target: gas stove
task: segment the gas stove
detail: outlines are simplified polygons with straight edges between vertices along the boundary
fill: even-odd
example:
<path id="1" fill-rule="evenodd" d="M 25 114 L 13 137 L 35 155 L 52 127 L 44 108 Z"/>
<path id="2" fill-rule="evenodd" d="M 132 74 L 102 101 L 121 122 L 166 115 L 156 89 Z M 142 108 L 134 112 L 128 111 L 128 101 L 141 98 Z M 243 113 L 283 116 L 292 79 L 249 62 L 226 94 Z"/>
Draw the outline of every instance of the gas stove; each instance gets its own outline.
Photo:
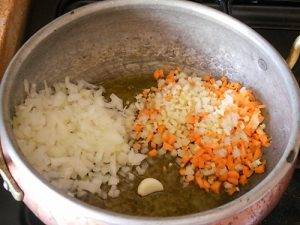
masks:
<path id="1" fill-rule="evenodd" d="M 194 1 L 214 8 L 230 15 L 250 26 L 259 33 L 275 47 L 281 55 L 285 58 L 288 54 L 293 41 L 300 33 L 300 0 L 198 0 Z M 23 38 L 23 43 L 27 40 L 39 29 L 59 16 L 82 6 L 96 2 L 98 0 L 32 0 L 31 6 L 28 19 Z M 262 223 L 264 225 L 300 225 L 300 170 L 297 169 L 289 186 L 278 205 Z M 0 191 L 0 225 L 43 225 L 23 203 L 16 202 L 8 192 L 1 188 Z M 293 70 L 297 80 L 300 84 L 300 62 Z"/>

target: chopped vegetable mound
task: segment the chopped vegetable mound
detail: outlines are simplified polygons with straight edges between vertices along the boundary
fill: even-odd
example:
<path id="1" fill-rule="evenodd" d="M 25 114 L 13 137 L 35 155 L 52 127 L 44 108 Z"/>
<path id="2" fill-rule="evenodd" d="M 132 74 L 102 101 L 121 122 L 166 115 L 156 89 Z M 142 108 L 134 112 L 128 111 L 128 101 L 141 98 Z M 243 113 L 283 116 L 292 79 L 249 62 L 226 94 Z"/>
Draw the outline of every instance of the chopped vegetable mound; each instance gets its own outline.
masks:
<path id="1" fill-rule="evenodd" d="M 103 199 L 118 197 L 120 193 L 119 184 L 121 179 L 127 179 L 131 181 L 135 178 L 134 169 L 141 175 L 145 172 L 147 164 L 142 161 L 148 156 L 136 152 L 128 145 L 129 136 L 127 131 L 132 125 L 131 115 L 135 112 L 123 108 L 123 101 L 114 94 L 110 94 L 110 100 L 104 99 L 104 87 L 92 85 L 80 79 L 77 83 L 72 83 L 67 76 L 65 82 L 55 83 L 52 87 L 48 87 L 45 81 L 45 88 L 36 92 L 36 85 L 25 82 L 26 100 L 16 107 L 16 111 L 13 121 L 14 134 L 22 151 L 32 166 L 54 185 L 72 195 L 80 197 L 90 193 L 98 195 Z"/>
<path id="2" fill-rule="evenodd" d="M 176 162 L 181 166 L 179 172 L 185 185 L 194 181 L 201 189 L 218 194 L 224 189 L 230 196 L 239 190 L 239 185 L 246 185 L 252 173 L 260 174 L 265 172 L 266 161 L 262 159 L 263 148 L 270 146 L 270 139 L 264 130 L 265 126 L 262 110 L 265 106 L 256 99 L 250 90 L 235 82 L 229 82 L 226 77 L 215 79 L 208 75 L 202 77 L 190 76 L 176 69 L 165 75 L 163 70 L 154 71 L 154 76 L 157 81 L 157 87 L 150 88 L 137 95 L 134 105 L 136 112 L 133 128 L 130 134 L 131 139 L 130 144 L 135 151 L 146 154 L 150 157 L 158 157 L 168 153 L 176 158 Z"/>

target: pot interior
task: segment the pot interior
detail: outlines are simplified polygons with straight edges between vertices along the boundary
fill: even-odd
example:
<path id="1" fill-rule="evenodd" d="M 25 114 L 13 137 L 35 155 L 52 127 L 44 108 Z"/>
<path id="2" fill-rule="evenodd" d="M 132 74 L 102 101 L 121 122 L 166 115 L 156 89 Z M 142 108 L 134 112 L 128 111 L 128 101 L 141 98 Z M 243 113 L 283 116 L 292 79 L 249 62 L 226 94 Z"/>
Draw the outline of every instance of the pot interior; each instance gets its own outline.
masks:
<path id="1" fill-rule="evenodd" d="M 238 81 L 254 90 L 255 94 L 266 106 L 266 117 L 267 131 L 273 140 L 271 146 L 265 150 L 264 156 L 267 161 L 267 170 L 265 174 L 253 177 L 249 185 L 241 189 L 238 197 L 254 187 L 269 174 L 280 159 L 285 151 L 293 120 L 292 115 L 292 105 L 285 79 L 281 72 L 281 64 L 271 57 L 257 40 L 219 20 L 215 16 L 196 11 L 189 7 L 177 7 L 176 5 L 142 4 L 128 5 L 120 7 L 109 7 L 101 9 L 96 3 L 88 14 L 83 11 L 74 11 L 52 25 L 45 31 L 41 32 L 26 44 L 26 53 L 20 59 L 13 62 L 16 68 L 9 76 L 9 80 L 6 84 L 4 101 L 3 105 L 6 121 L 11 120 L 14 114 L 14 106 L 21 103 L 24 98 L 23 80 L 26 79 L 30 82 L 37 83 L 38 87 L 42 86 L 45 79 L 50 86 L 53 82 L 62 81 L 66 75 L 73 80 L 81 78 L 93 83 L 102 84 L 106 87 L 108 92 L 113 92 L 124 98 L 132 99 L 134 93 L 143 88 L 153 85 L 150 76 L 156 68 L 168 69 L 178 66 L 185 72 L 200 75 L 207 72 L 216 76 L 225 75 L 234 81 Z M 199 211 L 215 207 L 233 199 L 234 198 L 210 196 L 203 192 L 199 192 L 197 197 L 206 199 L 205 204 Z M 126 201 L 138 201 L 135 196 L 130 196 Z M 185 198 L 190 200 L 193 195 L 186 194 Z M 15 143 L 14 137 L 10 129 L 9 134 Z M 175 215 L 172 210 L 165 215 Z M 176 205 L 176 201 L 169 203 L 164 199 L 167 203 Z M 147 203 L 156 202 L 151 199 Z M 177 194 L 171 195 L 170 200 Z M 132 212 L 119 210 L 124 213 Z M 95 204 L 94 200 L 87 200 Z M 190 213 L 185 211 L 181 214 Z M 128 91 L 129 86 L 132 91 Z"/>

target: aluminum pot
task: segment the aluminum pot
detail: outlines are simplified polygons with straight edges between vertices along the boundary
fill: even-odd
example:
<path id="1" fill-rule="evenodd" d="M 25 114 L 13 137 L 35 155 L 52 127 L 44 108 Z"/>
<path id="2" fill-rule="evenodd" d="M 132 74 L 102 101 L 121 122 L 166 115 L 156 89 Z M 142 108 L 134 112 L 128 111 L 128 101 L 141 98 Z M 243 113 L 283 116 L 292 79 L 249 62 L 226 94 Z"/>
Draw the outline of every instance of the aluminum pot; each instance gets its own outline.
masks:
<path id="1" fill-rule="evenodd" d="M 9 170 L 5 166 L 5 162 L 1 159 L 1 173 L 6 181 L 6 185 L 17 200 L 22 200 L 45 224 L 118 224 L 122 225 L 157 224 L 254 224 L 259 222 L 276 204 L 287 186 L 292 174 L 299 147 L 299 132 L 300 108 L 299 88 L 290 70 L 285 62 L 272 46 L 251 29 L 229 16 L 198 4 L 183 1 L 119 0 L 92 4 L 64 15 L 37 32 L 18 52 L 7 69 L 1 85 L 1 143 L 5 160 Z M 67 75 L 74 79 L 80 77 L 91 82 L 104 81 L 113 77 L 137 74 L 151 74 L 155 68 L 177 65 L 188 72 L 209 71 L 217 76 L 225 73 L 230 78 L 241 82 L 255 91 L 257 96 L 266 104 L 268 132 L 272 138 L 272 145 L 264 152 L 268 162 L 267 172 L 263 176 L 258 176 L 246 190 L 241 191 L 237 199 L 214 209 L 194 214 L 178 217 L 152 218 L 122 215 L 88 205 L 65 194 L 49 184 L 27 163 L 18 146 L 12 131 L 11 122 L 14 112 L 14 106 L 22 102 L 24 98 L 23 79 L 40 84 L 45 80 L 50 84 L 62 79 Z M 291 68 L 299 54 L 299 39 L 293 49 L 289 62 Z"/>

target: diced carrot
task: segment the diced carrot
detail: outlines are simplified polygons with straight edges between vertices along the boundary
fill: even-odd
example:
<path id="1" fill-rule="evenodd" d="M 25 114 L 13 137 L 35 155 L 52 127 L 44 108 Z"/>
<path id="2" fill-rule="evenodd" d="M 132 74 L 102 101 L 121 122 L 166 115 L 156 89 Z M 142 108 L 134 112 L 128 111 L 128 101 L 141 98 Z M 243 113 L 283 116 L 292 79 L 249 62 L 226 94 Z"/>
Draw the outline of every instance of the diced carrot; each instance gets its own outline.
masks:
<path id="1" fill-rule="evenodd" d="M 140 133 L 142 131 L 143 127 L 141 124 L 135 124 L 134 127 L 134 129 L 136 133 Z"/>
<path id="2" fill-rule="evenodd" d="M 182 157 L 181 161 L 184 165 L 185 164 L 191 159 L 191 156 L 187 154 L 186 154 Z"/>
<path id="3" fill-rule="evenodd" d="M 207 131 L 206 133 L 206 137 L 207 136 L 214 138 L 218 138 L 219 135 L 215 132 L 211 131 Z"/>
<path id="4" fill-rule="evenodd" d="M 264 173 L 265 171 L 265 165 L 261 165 L 257 167 L 256 167 L 254 171 L 255 173 L 260 174 Z"/>
<path id="5" fill-rule="evenodd" d="M 150 114 L 150 113 L 149 109 L 145 109 L 141 111 L 142 115 L 147 117 L 148 118 Z"/>
<path id="6" fill-rule="evenodd" d="M 200 135 L 196 135 L 195 138 L 195 143 L 199 145 L 200 143 L 201 145 L 201 136 Z"/>
<path id="7" fill-rule="evenodd" d="M 244 141 L 240 141 L 238 144 L 238 149 L 240 150 L 241 156 L 244 156 L 246 154 L 245 145 L 246 145 Z"/>
<path id="8" fill-rule="evenodd" d="M 203 182 L 204 189 L 208 192 L 209 192 L 210 184 L 208 181 L 204 179 Z"/>
<path id="9" fill-rule="evenodd" d="M 251 161 L 253 161 L 253 154 L 250 152 L 246 154 L 246 160 Z"/>
<path id="10" fill-rule="evenodd" d="M 182 150 L 186 152 L 187 150 L 188 152 L 189 148 L 188 146 L 184 146 L 183 145 Z"/>
<path id="11" fill-rule="evenodd" d="M 228 177 L 228 173 L 226 173 L 224 174 L 219 176 L 219 180 L 222 181 L 226 181 Z"/>
<path id="12" fill-rule="evenodd" d="M 192 159 L 190 160 L 193 166 L 196 167 L 198 166 L 198 161 L 199 157 L 192 157 Z"/>
<path id="13" fill-rule="evenodd" d="M 235 185 L 238 185 L 239 182 L 237 178 L 228 177 L 227 180 L 229 182 Z"/>
<path id="14" fill-rule="evenodd" d="M 159 69 L 155 71 L 154 74 L 154 78 L 157 79 L 162 78 L 164 75 L 164 73 L 162 69 Z"/>
<path id="15" fill-rule="evenodd" d="M 241 157 L 238 157 L 234 159 L 234 164 L 240 164 L 241 162 Z"/>
<path id="16" fill-rule="evenodd" d="M 250 169 L 251 167 L 252 161 L 251 161 L 247 159 L 245 159 L 244 162 L 244 164 L 248 166 Z"/>
<path id="17" fill-rule="evenodd" d="M 233 170 L 232 170 L 228 172 L 228 177 L 238 179 L 239 177 L 239 173 Z"/>
<path id="18" fill-rule="evenodd" d="M 254 146 L 256 146 L 260 147 L 261 146 L 261 142 L 254 139 L 251 140 L 251 141 Z"/>
<path id="19" fill-rule="evenodd" d="M 167 131 L 163 133 L 162 136 L 162 140 L 165 142 L 167 142 L 168 137 L 166 136 L 168 136 L 168 132 Z"/>
<path id="20" fill-rule="evenodd" d="M 215 149 L 219 148 L 219 145 L 216 143 L 206 143 L 205 146 L 206 149 L 210 149 L 211 152 L 214 148 Z"/>
<path id="21" fill-rule="evenodd" d="M 186 123 L 194 124 L 198 122 L 198 117 L 195 115 L 190 115 L 188 116 L 186 121 L 188 122 Z"/>
<path id="22" fill-rule="evenodd" d="M 230 154 L 228 157 L 227 155 L 227 160 L 226 165 L 229 170 L 234 170 L 234 166 L 235 167 L 233 162 L 233 158 Z"/>
<path id="23" fill-rule="evenodd" d="M 208 82 L 210 81 L 207 81 L 203 83 L 203 85 L 206 89 L 211 90 L 212 85 Z"/>
<path id="24" fill-rule="evenodd" d="M 192 143 L 194 140 L 194 135 L 195 135 L 194 131 L 190 131 L 189 134 L 189 138 Z"/>
<path id="25" fill-rule="evenodd" d="M 215 90 L 214 92 L 217 96 L 218 98 L 224 93 L 220 90 Z"/>
<path id="26" fill-rule="evenodd" d="M 251 136 L 252 135 L 254 131 L 251 127 L 251 125 L 250 127 L 248 123 L 247 125 L 244 129 L 245 133 L 249 136 Z"/>
<path id="27" fill-rule="evenodd" d="M 163 143 L 163 148 L 168 151 L 172 151 L 174 148 L 172 145 L 166 142 Z"/>
<path id="28" fill-rule="evenodd" d="M 196 165 L 200 168 L 204 168 L 205 164 L 204 165 L 204 161 L 200 156 L 198 159 L 198 165 Z"/>
<path id="29" fill-rule="evenodd" d="M 242 172 L 244 173 L 242 174 L 246 176 L 246 178 L 247 178 L 251 176 L 251 173 L 249 167 L 245 166 L 244 165 Z"/>
<path id="30" fill-rule="evenodd" d="M 262 154 L 261 149 L 259 148 L 255 148 L 255 151 L 253 156 L 253 160 L 257 160 L 257 159 L 261 158 Z"/>
<path id="31" fill-rule="evenodd" d="M 228 154 L 231 154 L 233 150 L 232 146 L 230 144 L 229 146 L 228 144 L 227 149 Z"/>
<path id="32" fill-rule="evenodd" d="M 165 128 L 165 126 L 163 125 L 158 125 L 157 131 L 160 135 L 161 134 L 164 132 Z"/>
<path id="33" fill-rule="evenodd" d="M 212 159 L 211 155 L 207 154 L 203 154 L 202 157 L 204 160 L 208 161 Z"/>
<path id="34" fill-rule="evenodd" d="M 219 194 L 220 193 L 221 183 L 220 181 L 214 181 L 211 185 L 210 187 L 211 191 L 217 194 Z"/>
<path id="35" fill-rule="evenodd" d="M 197 145 L 195 145 L 193 150 L 193 154 L 197 157 L 201 156 L 205 151 L 204 149 Z"/>
<path id="36" fill-rule="evenodd" d="M 194 156 L 194 158 L 193 156 L 191 160 L 190 160 L 193 165 L 193 166 L 197 168 L 197 167 L 200 168 L 204 168 L 204 161 L 200 156 L 196 157 L 198 156 Z"/>
<path id="37" fill-rule="evenodd" d="M 185 168 L 180 168 L 179 170 L 179 174 L 183 176 L 185 175 Z"/>
<path id="38" fill-rule="evenodd" d="M 166 82 L 167 84 L 171 84 L 175 82 L 174 74 L 173 73 L 169 73 L 169 74 L 166 78 Z"/>
<path id="39" fill-rule="evenodd" d="M 248 181 L 246 176 L 245 175 L 241 175 L 243 176 L 240 176 L 239 181 L 240 184 L 245 185 L 246 185 Z"/>
<path id="40" fill-rule="evenodd" d="M 153 133 L 149 133 L 147 136 L 147 137 L 146 141 L 149 142 L 153 139 L 154 134 Z"/>
<path id="41" fill-rule="evenodd" d="M 153 149 L 149 151 L 148 154 L 150 157 L 156 157 L 158 153 L 156 149 Z"/>
<path id="42" fill-rule="evenodd" d="M 204 188 L 204 183 L 202 177 L 198 175 L 197 176 L 196 174 L 195 179 L 200 188 Z"/>
<path id="43" fill-rule="evenodd" d="M 172 146 L 176 141 L 176 137 L 177 136 L 174 135 L 170 136 L 170 137 L 168 141 Z"/>
<path id="44" fill-rule="evenodd" d="M 162 140 L 167 143 L 171 145 L 173 145 L 176 141 L 176 136 L 172 134 L 170 134 L 166 132 L 162 135 Z"/>
<path id="45" fill-rule="evenodd" d="M 216 157 L 212 159 L 214 160 L 213 161 L 217 164 L 217 167 L 221 168 L 225 168 L 224 167 L 226 164 L 226 159 L 221 158 L 217 157 Z"/>

